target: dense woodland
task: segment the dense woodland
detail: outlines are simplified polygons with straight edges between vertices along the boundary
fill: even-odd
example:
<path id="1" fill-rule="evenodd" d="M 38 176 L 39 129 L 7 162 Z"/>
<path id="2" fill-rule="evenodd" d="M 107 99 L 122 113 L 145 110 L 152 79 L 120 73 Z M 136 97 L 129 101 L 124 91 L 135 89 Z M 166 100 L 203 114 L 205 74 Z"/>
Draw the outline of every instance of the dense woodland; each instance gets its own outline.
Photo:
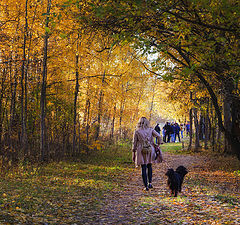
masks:
<path id="1" fill-rule="evenodd" d="M 190 121 L 191 127 L 189 150 L 195 151 L 206 148 L 221 153 L 235 154 L 240 160 L 240 121 L 239 62 L 240 8 L 239 1 L 234 0 L 162 1 L 147 1 L 127 0 L 123 1 L 99 0 L 95 1 L 63 0 L 1 0 L 0 7 L 0 146 L 1 163 L 10 165 L 20 160 L 39 161 L 46 161 L 79 155 L 83 151 L 88 152 L 98 148 L 105 141 L 114 142 L 121 139 L 131 139 L 134 128 L 140 116 L 147 116 L 153 124 L 161 117 L 182 122 Z"/>

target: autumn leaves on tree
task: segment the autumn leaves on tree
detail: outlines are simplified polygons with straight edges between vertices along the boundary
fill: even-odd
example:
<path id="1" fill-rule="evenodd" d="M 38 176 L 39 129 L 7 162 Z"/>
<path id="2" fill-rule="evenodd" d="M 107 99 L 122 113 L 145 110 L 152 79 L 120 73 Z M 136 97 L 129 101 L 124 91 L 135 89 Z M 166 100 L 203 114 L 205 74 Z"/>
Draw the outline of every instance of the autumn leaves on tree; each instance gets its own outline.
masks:
<path id="1" fill-rule="evenodd" d="M 47 161 L 52 158 L 60 158 L 77 155 L 82 151 L 88 151 L 97 147 L 103 139 L 131 138 L 133 129 L 139 116 L 146 115 L 153 121 L 158 115 L 183 121 L 193 121 L 191 125 L 196 133 L 194 140 L 195 146 L 190 145 L 189 149 L 200 149 L 200 139 L 206 140 L 204 146 L 219 149 L 224 146 L 224 152 L 235 152 L 239 157 L 239 83 L 239 29 L 238 6 L 236 1 L 212 1 L 210 5 L 205 1 L 135 1 L 93 1 L 33 0 L 11 1 L 2 0 L 0 4 L 0 79 L 0 143 L 2 160 L 13 161 L 24 159 Z M 224 135 L 225 140 L 221 147 L 217 145 Z"/>

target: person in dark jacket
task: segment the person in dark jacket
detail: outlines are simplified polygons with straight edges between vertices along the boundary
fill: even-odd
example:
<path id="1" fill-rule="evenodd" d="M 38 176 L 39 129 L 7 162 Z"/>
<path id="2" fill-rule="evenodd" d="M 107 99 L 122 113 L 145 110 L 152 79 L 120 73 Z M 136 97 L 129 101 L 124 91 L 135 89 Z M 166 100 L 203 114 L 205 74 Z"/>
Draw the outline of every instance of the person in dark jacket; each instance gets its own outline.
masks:
<path id="1" fill-rule="evenodd" d="M 189 121 L 186 125 L 186 135 L 189 136 L 190 130 L 190 125 Z"/>
<path id="2" fill-rule="evenodd" d="M 166 122 L 166 123 L 163 128 L 165 131 L 164 141 L 166 142 L 170 142 L 170 137 L 172 130 L 169 122 Z"/>
<path id="3" fill-rule="evenodd" d="M 170 134 L 171 138 L 171 142 L 175 142 L 174 137 L 175 139 L 175 126 L 173 125 L 176 125 L 172 122 L 170 126 L 171 128 L 171 133 Z"/>
<path id="4" fill-rule="evenodd" d="M 156 132 L 160 134 L 161 129 L 159 125 L 159 124 L 158 122 L 154 129 Z M 156 144 L 158 144 L 157 141 L 157 137 L 156 140 Z"/>
<path id="5" fill-rule="evenodd" d="M 178 137 L 179 143 L 181 141 L 180 138 L 180 133 L 179 135 L 180 131 L 180 127 L 178 123 L 175 123 L 174 126 L 174 132 L 175 134 L 174 139 L 174 143 L 176 141 L 176 137 Z"/>
<path id="6" fill-rule="evenodd" d="M 161 129 L 159 125 L 159 123 L 157 123 L 157 124 L 154 129 L 154 130 L 160 134 Z"/>

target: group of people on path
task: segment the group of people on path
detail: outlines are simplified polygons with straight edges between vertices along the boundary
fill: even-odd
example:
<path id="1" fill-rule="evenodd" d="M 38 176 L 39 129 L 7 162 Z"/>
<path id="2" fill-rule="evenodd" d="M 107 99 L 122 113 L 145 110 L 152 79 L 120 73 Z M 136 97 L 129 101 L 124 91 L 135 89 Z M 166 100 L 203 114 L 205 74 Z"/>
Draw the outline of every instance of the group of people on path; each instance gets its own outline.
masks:
<path id="1" fill-rule="evenodd" d="M 166 123 L 163 128 L 163 138 L 165 143 L 168 142 L 174 142 L 178 139 L 179 143 L 181 141 L 180 136 L 180 131 L 181 133 L 181 138 L 183 138 L 183 129 L 184 129 L 181 123 L 181 128 L 178 123 L 174 123 L 166 122 Z"/>
<path id="2" fill-rule="evenodd" d="M 184 136 L 184 131 L 186 131 L 186 135 L 189 135 L 190 128 L 190 124 L 189 123 L 185 124 L 182 124 L 182 122 L 179 126 L 179 124 L 175 122 L 175 123 L 166 122 L 164 126 L 163 127 L 162 133 L 163 135 L 163 140 L 165 143 L 168 142 L 176 142 L 178 138 L 178 140 L 180 143 L 182 138 L 183 140 Z"/>
<path id="3" fill-rule="evenodd" d="M 132 159 L 135 163 L 136 167 L 141 166 L 142 178 L 145 189 L 147 192 L 151 188 L 153 188 L 152 181 L 152 163 L 159 163 L 163 160 L 159 158 L 156 149 L 159 149 L 160 145 L 169 141 L 175 142 L 177 137 L 180 143 L 180 133 L 183 139 L 183 132 L 185 128 L 188 133 L 188 127 L 181 124 L 180 126 L 176 123 L 171 124 L 168 122 L 164 125 L 163 130 L 163 140 L 161 134 L 161 129 L 158 123 L 154 129 L 150 127 L 150 123 L 146 117 L 141 117 L 138 123 L 135 131 L 133 136 L 132 153 Z"/>

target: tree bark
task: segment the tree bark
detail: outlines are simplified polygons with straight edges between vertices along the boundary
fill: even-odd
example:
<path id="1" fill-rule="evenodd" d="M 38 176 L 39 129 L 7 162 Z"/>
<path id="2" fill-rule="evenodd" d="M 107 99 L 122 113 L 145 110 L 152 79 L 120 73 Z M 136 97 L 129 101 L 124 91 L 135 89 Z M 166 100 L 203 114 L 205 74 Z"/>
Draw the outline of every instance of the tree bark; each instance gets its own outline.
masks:
<path id="1" fill-rule="evenodd" d="M 45 110 L 46 104 L 46 92 L 47 72 L 47 62 L 48 50 L 49 28 L 49 17 L 51 6 L 51 0 L 48 0 L 47 3 L 47 12 L 45 28 L 46 29 L 45 33 L 44 42 L 43 63 L 42 79 L 41 90 L 40 108 L 41 110 L 41 119 L 40 124 L 41 122 L 40 139 L 40 143 L 41 161 L 43 162 L 48 160 L 46 148 L 46 135 L 45 116 L 46 108 Z"/>
<path id="2" fill-rule="evenodd" d="M 205 136 L 204 143 L 204 149 L 207 150 L 208 148 L 209 132 L 209 100 L 208 98 L 206 103 L 207 105 L 206 113 L 204 118 L 205 124 L 205 128 L 204 132 Z"/>
<path id="3" fill-rule="evenodd" d="M 2 145 L 3 145 L 2 141 L 3 129 L 4 113 L 5 109 L 4 110 L 3 103 L 3 99 L 5 91 L 5 89 L 6 85 L 5 87 L 6 75 L 7 77 L 6 72 L 6 68 L 3 68 L 1 83 L 1 84 L 0 88 L 1 86 L 0 99 L 0 150 L 2 149 Z"/>
<path id="4" fill-rule="evenodd" d="M 89 143 L 89 135 L 90 121 L 90 109 L 91 103 L 89 97 L 87 100 L 87 113 L 86 128 L 86 140 L 87 146 Z"/>
<path id="5" fill-rule="evenodd" d="M 10 124 L 9 128 L 10 140 L 12 135 L 14 123 L 16 112 L 16 100 L 17 84 L 18 84 L 17 77 L 17 67 L 16 63 L 14 63 L 14 68 L 13 70 L 14 74 L 14 78 L 11 84 L 12 88 L 11 94 L 11 98 L 10 115 Z M 11 140 L 10 145 L 12 145 L 12 141 Z"/>
<path id="6" fill-rule="evenodd" d="M 199 136 L 199 126 L 198 117 L 197 108 L 193 108 L 194 121 L 195 129 L 195 146 L 194 151 L 198 151 L 199 147 L 200 147 Z"/>
<path id="7" fill-rule="evenodd" d="M 154 81 L 153 90 L 151 91 L 153 91 L 151 103 L 150 107 L 149 116 L 149 123 L 151 121 L 153 108 L 155 95 L 155 90 L 157 78 L 157 76 Z"/>
<path id="8" fill-rule="evenodd" d="M 76 54 L 76 82 L 75 87 L 74 104 L 74 111 L 73 128 L 73 153 L 72 151 L 73 157 L 76 153 L 76 127 L 77 123 L 76 119 L 77 115 L 77 101 L 79 89 L 79 71 L 78 73 L 79 56 L 80 55 Z"/>
<path id="9" fill-rule="evenodd" d="M 192 124 L 193 126 L 193 114 L 192 110 L 193 112 L 192 107 L 189 111 L 189 120 L 190 124 L 189 137 L 189 141 L 188 150 L 189 152 L 192 148 L 192 137 L 193 131 L 192 126 L 193 128 Z M 192 102 L 192 93 L 190 90 L 190 99 Z"/>
<path id="10" fill-rule="evenodd" d="M 199 140 L 202 140 L 200 141 L 204 140 L 204 132 L 205 122 L 203 114 L 203 110 L 200 111 L 199 127 Z"/>
<path id="11" fill-rule="evenodd" d="M 101 122 L 102 112 L 102 107 L 104 94 L 103 91 L 103 87 L 105 80 L 105 71 L 104 71 L 102 79 L 102 86 L 99 93 L 98 109 L 97 122 L 97 124 L 95 134 L 95 140 L 98 140 L 100 133 Z"/>
<path id="12" fill-rule="evenodd" d="M 211 130 L 211 139 L 212 151 L 216 151 L 215 150 L 216 145 L 215 147 L 215 141 L 216 131 L 215 133 L 216 127 L 216 115 L 214 115 L 213 107 L 211 107 L 211 113 L 212 121 L 211 125 L 212 123 Z"/>
<path id="13" fill-rule="evenodd" d="M 226 130 L 226 131 L 231 132 L 232 123 L 231 116 L 232 100 L 229 93 L 228 94 L 228 89 L 227 91 L 225 87 L 224 90 L 223 104 L 224 112 L 224 126 Z M 230 153 L 232 152 L 230 141 L 227 136 L 228 135 L 224 135 L 224 152 L 229 154 Z"/>
<path id="14" fill-rule="evenodd" d="M 115 103 L 113 111 L 113 115 L 112 119 L 111 128 L 110 139 L 113 140 L 114 136 L 115 121 L 116 111 L 116 103 Z"/>
<path id="15" fill-rule="evenodd" d="M 26 44 L 28 28 L 28 19 L 27 21 L 28 13 L 28 0 L 26 0 L 25 3 L 25 24 L 24 31 L 23 50 L 23 55 L 21 73 L 21 82 L 20 80 L 21 86 L 21 127 L 21 158 L 23 158 L 26 156 L 27 150 L 26 151 L 27 145 L 26 147 L 27 138 L 26 129 L 25 106 L 27 103 L 24 104 L 24 100 L 25 100 L 24 94 L 26 94 L 25 86 L 24 82 L 26 81 L 25 75 L 26 67 Z"/>

